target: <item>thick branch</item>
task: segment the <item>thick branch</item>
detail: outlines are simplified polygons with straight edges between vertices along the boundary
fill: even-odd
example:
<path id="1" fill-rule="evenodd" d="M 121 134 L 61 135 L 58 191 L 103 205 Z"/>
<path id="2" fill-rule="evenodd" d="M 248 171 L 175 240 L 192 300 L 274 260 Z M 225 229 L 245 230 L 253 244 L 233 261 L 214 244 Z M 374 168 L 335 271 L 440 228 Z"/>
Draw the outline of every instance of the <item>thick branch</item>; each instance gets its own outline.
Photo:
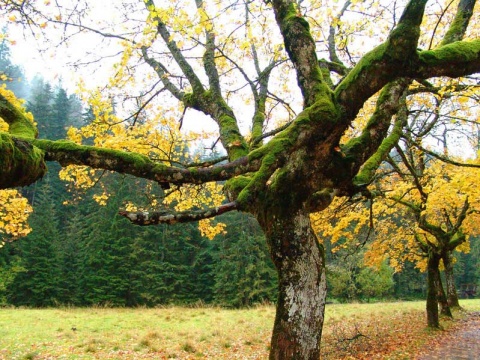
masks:
<path id="1" fill-rule="evenodd" d="M 15 138 L 14 136 L 20 136 L 26 139 L 34 139 L 37 135 L 37 130 L 32 121 L 6 98 L 0 93 L 0 116 L 9 126 L 8 133 L 0 133 L 0 189 L 28 185 L 43 177 L 47 170 L 42 151 L 32 145 L 24 140 Z"/>
<path id="2" fill-rule="evenodd" d="M 162 224 L 170 224 L 192 222 L 214 217 L 230 211 L 237 210 L 237 202 L 232 202 L 217 207 L 204 210 L 191 210 L 179 212 L 176 212 L 172 210 L 168 210 L 159 212 L 134 212 L 120 211 L 119 214 L 130 220 L 133 224 L 142 226 Z"/>
<path id="3" fill-rule="evenodd" d="M 407 119 L 405 99 L 405 92 L 411 80 L 407 79 L 400 79 L 400 80 L 390 83 L 383 89 L 377 101 L 376 108 L 369 121 L 359 137 L 350 140 L 344 147 L 346 156 L 354 159 L 354 166 L 357 170 L 363 163 L 362 171 L 355 176 L 354 183 L 358 185 L 364 185 L 370 183 L 376 170 L 380 164 L 399 140 L 404 126 Z M 398 115 L 391 133 L 387 136 L 388 131 L 392 117 L 398 112 L 401 107 L 404 111 Z"/>
<path id="4" fill-rule="evenodd" d="M 419 58 L 418 62 L 412 64 L 408 72 L 410 76 L 424 79 L 441 76 L 456 77 L 469 75 L 480 71 L 480 39 L 470 41 L 458 41 L 433 50 L 423 51 L 419 52 Z"/>
<path id="5" fill-rule="evenodd" d="M 382 44 L 364 56 L 337 87 L 335 91 L 335 96 L 337 100 L 345 109 L 348 120 L 353 120 L 365 101 L 378 91 L 387 83 L 400 76 L 405 76 L 405 71 L 411 67 L 412 63 L 416 63 L 418 56 L 416 52 L 417 45 L 420 32 L 420 26 L 423 16 L 426 0 L 411 0 L 407 5 L 397 26 L 393 29 L 385 43 Z"/>
<path id="6" fill-rule="evenodd" d="M 43 177 L 47 171 L 46 165 L 44 161 L 43 152 L 28 142 L 20 139 L 15 138 L 5 133 L 0 133 L 0 189 L 22 186 L 26 186 L 31 184 Z"/>
<path id="7" fill-rule="evenodd" d="M 28 138 L 36 138 L 38 134 L 37 128 L 35 126 L 25 115 L 4 96 L 0 92 L 0 116 L 9 126 L 8 132 L 12 135 L 16 136 L 20 136 Z"/>
<path id="8" fill-rule="evenodd" d="M 318 96 L 324 95 L 329 92 L 329 88 L 323 80 L 316 54 L 316 48 L 315 43 L 310 33 L 309 25 L 303 16 L 297 12 L 297 8 L 296 1 L 290 0 L 273 0 L 272 4 L 275 12 L 275 16 L 281 32 L 284 39 L 285 47 L 290 59 L 295 67 L 297 75 L 297 81 L 302 92 L 305 107 L 312 105 L 316 100 Z"/>
<path id="9" fill-rule="evenodd" d="M 35 140 L 31 142 L 36 146 L 45 151 L 45 159 L 48 161 L 58 161 L 62 166 L 71 165 L 83 165 L 99 169 L 103 169 L 128 174 L 160 183 L 183 184 L 189 183 L 194 184 L 199 184 L 214 181 L 220 181 L 227 180 L 237 175 L 257 170 L 260 165 L 260 159 L 249 161 L 246 156 L 235 161 L 206 168 L 184 168 L 172 167 L 159 163 L 155 162 L 143 155 L 110 149 L 79 145 L 68 141 Z"/>
<path id="10" fill-rule="evenodd" d="M 319 59 L 320 66 L 324 66 L 330 71 L 337 73 L 339 75 L 344 76 L 351 70 L 348 68 L 340 63 L 331 62 L 324 59 Z"/>
<path id="11" fill-rule="evenodd" d="M 276 64 L 276 63 L 273 59 L 270 63 L 265 69 L 261 70 L 259 64 L 258 57 L 255 48 L 252 44 L 252 51 L 254 56 L 258 78 L 259 91 L 257 92 L 254 91 L 255 111 L 252 121 L 252 139 L 257 139 L 263 135 L 263 131 L 266 115 L 265 116 L 266 108 L 266 102 L 268 94 L 268 87 L 270 75 Z M 262 142 L 253 142 L 252 144 L 254 147 L 260 145 Z"/>
<path id="12" fill-rule="evenodd" d="M 441 46 L 452 43 L 458 41 L 462 39 L 468 26 L 468 24 L 473 14 L 473 10 L 476 2 L 476 0 L 460 0 L 455 17 L 443 39 L 441 43 Z"/>

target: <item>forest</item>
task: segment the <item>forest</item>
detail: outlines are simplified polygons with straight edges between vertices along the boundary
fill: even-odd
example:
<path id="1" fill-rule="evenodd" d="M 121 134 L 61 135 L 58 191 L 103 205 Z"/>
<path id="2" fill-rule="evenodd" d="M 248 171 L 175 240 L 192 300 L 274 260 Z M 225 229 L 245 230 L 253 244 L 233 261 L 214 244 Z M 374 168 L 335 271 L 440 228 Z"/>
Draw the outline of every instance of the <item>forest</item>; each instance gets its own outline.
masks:
<path id="1" fill-rule="evenodd" d="M 475 0 L 442 1 L 414 0 L 394 2 L 387 6 L 382 0 L 337 2 L 281 0 L 263 1 L 189 1 L 121 0 L 110 3 L 76 0 L 70 3 L 0 0 L 0 15 L 25 38 L 3 35 L 4 45 L 29 40 L 55 61 L 67 63 L 77 76 L 76 95 L 68 94 L 60 81 L 52 85 L 38 77 L 31 82 L 28 93 L 8 90 L 20 68 L 14 63 L 1 74 L 0 105 L 0 195 L 2 199 L 2 301 L 8 304 L 43 306 L 55 304 L 128 306 L 204 302 L 236 307 L 273 300 L 276 310 L 269 350 L 271 359 L 319 359 L 326 302 L 425 296 L 427 327 L 440 329 L 440 316 L 451 317 L 460 296 L 475 296 L 480 213 L 478 99 L 480 64 L 478 5 Z"/>

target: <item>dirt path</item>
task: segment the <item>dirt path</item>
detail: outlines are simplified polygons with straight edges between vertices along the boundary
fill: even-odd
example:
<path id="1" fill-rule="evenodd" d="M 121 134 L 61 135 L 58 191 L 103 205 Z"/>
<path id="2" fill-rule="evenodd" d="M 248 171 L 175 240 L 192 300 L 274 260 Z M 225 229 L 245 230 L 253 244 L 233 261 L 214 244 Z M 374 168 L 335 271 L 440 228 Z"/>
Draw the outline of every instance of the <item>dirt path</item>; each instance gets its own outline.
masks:
<path id="1" fill-rule="evenodd" d="M 427 345 L 427 351 L 417 356 L 415 360 L 465 360 L 480 360 L 480 312 L 469 313 L 467 318 L 461 320 L 453 327 L 441 335 L 437 337 L 433 343 Z"/>

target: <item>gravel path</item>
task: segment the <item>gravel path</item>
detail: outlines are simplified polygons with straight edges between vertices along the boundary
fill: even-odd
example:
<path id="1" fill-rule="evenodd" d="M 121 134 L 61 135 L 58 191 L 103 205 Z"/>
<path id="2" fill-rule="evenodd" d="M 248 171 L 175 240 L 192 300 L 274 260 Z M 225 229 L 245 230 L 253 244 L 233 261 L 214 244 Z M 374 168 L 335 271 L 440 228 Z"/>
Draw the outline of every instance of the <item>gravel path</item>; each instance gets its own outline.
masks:
<path id="1" fill-rule="evenodd" d="M 480 312 L 473 312 L 475 313 L 470 313 L 466 319 L 459 321 L 459 324 L 455 326 L 455 328 L 443 334 L 431 345 L 427 351 L 416 357 L 416 360 L 473 360 L 480 360 Z"/>

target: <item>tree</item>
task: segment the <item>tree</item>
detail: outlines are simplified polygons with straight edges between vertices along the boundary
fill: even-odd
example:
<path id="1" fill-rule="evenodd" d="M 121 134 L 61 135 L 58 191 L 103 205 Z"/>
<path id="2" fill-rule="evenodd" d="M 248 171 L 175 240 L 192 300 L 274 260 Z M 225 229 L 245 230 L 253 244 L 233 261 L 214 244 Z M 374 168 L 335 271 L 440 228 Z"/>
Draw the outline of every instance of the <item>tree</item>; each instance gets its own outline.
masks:
<path id="1" fill-rule="evenodd" d="M 446 77 L 455 78 L 473 74 L 480 70 L 480 41 L 474 32 L 468 34 L 470 40 L 463 40 L 475 6 L 474 0 L 460 0 L 458 7 L 426 8 L 427 0 L 411 0 L 402 9 L 400 18 L 393 12 L 382 12 L 384 8 L 348 2 L 341 8 L 288 0 L 275 0 L 267 2 L 235 2 L 212 4 L 198 0 L 193 9 L 168 3 L 161 9 L 151 0 L 127 3 L 123 8 L 145 20 L 140 29 L 137 17 L 128 24 L 128 15 L 121 27 L 105 23 L 100 30 L 86 18 L 80 5 L 76 14 L 65 8 L 32 9 L 33 4 L 2 3 L 2 11 L 13 21 L 37 24 L 39 30 L 59 21 L 70 31 L 91 31 L 124 47 L 112 83 L 128 97 L 138 100 L 140 108 L 129 120 L 126 130 L 147 112 L 147 119 L 167 122 L 186 111 L 193 116 L 205 115 L 217 123 L 219 140 L 228 155 L 225 161 L 214 164 L 185 164 L 185 157 L 173 156 L 178 147 L 163 147 L 163 153 L 153 151 L 161 147 L 158 138 L 148 137 L 159 129 L 152 128 L 137 138 L 154 146 L 147 150 L 132 141 L 121 143 L 129 133 L 114 125 L 111 98 L 95 96 L 96 103 L 103 99 L 102 110 L 95 112 L 98 127 L 83 134 L 96 137 L 95 146 L 81 145 L 82 136 L 71 137 L 78 143 L 35 139 L 36 129 L 20 110 L 4 97 L 0 98 L 0 116 L 10 125 L 8 133 L 2 133 L 0 145 L 0 187 L 24 186 L 40 178 L 45 172 L 44 160 L 57 161 L 63 166 L 78 165 L 130 174 L 157 182 L 165 189 L 184 189 L 183 194 L 192 194 L 190 185 L 225 181 L 224 190 L 227 200 L 221 205 L 212 202 L 207 206 L 190 202 L 195 208 L 178 207 L 156 211 L 120 211 L 134 224 L 145 225 L 201 220 L 234 210 L 251 213 L 258 221 L 264 233 L 279 279 L 279 291 L 270 355 L 272 359 L 318 359 L 326 292 L 324 252 L 311 227 L 310 213 L 324 210 L 336 196 L 349 196 L 364 191 L 380 164 L 397 142 L 404 126 L 403 118 L 394 116 L 412 81 Z M 361 55 L 348 34 L 362 34 L 362 27 L 374 19 L 377 29 L 386 29 L 373 49 Z M 354 122 L 363 106 L 370 101 L 374 102 L 374 110 L 366 124 Z M 433 34 L 421 26 L 427 14 L 442 14 Z M 341 21 L 347 10 L 370 12 L 371 18 Z M 239 124 L 247 115 L 246 108 L 251 108 L 250 136 L 243 135 Z M 356 135 L 343 142 L 345 132 L 351 125 L 357 129 Z M 147 64 L 151 71 L 140 80 L 135 74 L 145 74 L 139 64 Z M 130 23 L 136 26 L 123 34 L 116 32 Z M 163 111 L 154 118 L 154 104 L 159 105 Z M 424 51 L 419 40 L 432 39 Z M 144 87 L 140 94 L 129 94 L 137 89 L 133 84 Z M 173 123 L 163 139 L 175 133 Z M 288 81 L 288 75 L 296 78 L 297 88 Z M 277 124 L 271 117 L 284 119 Z M 106 134 L 116 135 L 107 142 Z"/>
<path id="2" fill-rule="evenodd" d="M 58 135 L 58 131 L 55 131 L 53 102 L 54 104 L 54 93 L 51 84 L 41 77 L 38 74 L 32 81 L 30 97 L 26 107 L 28 111 L 32 113 L 37 124 L 36 125 L 39 131 L 40 137 L 47 138 L 47 136 L 51 136 L 51 138 L 55 140 L 59 139 Z"/>
<path id="3" fill-rule="evenodd" d="M 58 223 L 55 218 L 55 210 L 49 186 L 42 186 L 42 190 L 36 197 L 34 206 L 37 205 L 37 211 L 32 219 L 32 228 L 37 230 L 32 232 L 20 242 L 15 243 L 21 258 L 20 265 L 24 270 L 17 273 L 14 279 L 9 285 L 7 289 L 9 302 L 19 306 L 32 306 L 39 307 L 52 306 L 57 303 L 59 274 L 58 260 L 54 242 L 59 240 Z"/>
<path id="4" fill-rule="evenodd" d="M 397 147 L 397 161 L 394 154 L 389 156 L 389 166 L 383 167 L 383 176 L 379 173 L 379 177 L 372 187 L 374 196 L 369 204 L 352 202 L 357 208 L 344 205 L 352 200 L 343 201 L 343 207 L 330 209 L 336 217 L 340 219 L 329 224 L 321 223 L 317 227 L 323 236 L 331 236 L 337 247 L 355 244 L 357 248 L 369 242 L 365 258 L 366 263 L 371 266 L 381 267 L 386 259 L 396 271 L 401 271 L 406 262 L 412 262 L 423 271 L 427 271 L 427 322 L 429 326 L 439 328 L 437 302 L 441 304 L 442 314 L 451 316 L 450 307 L 459 307 L 453 272 L 454 251 L 468 252 L 469 248 L 468 236 L 478 235 L 478 218 L 479 202 L 475 182 L 478 177 L 478 168 L 463 168 L 434 159 L 425 160 L 425 155 L 411 145 L 404 148 Z M 443 289 L 440 273 L 440 266 L 443 261 L 447 286 L 447 294 Z M 366 229 L 363 241 L 359 241 L 356 236 L 362 229 Z M 320 215 L 327 216 L 328 212 L 313 216 L 317 223 Z M 338 242 L 340 238 L 347 239 L 346 243 Z"/>
<path id="5" fill-rule="evenodd" d="M 227 224 L 228 232 L 224 237 L 218 237 L 214 243 L 216 250 L 213 255 L 215 260 L 213 265 L 214 283 L 213 289 L 214 299 L 217 303 L 233 307 L 249 306 L 256 303 L 261 303 L 266 301 L 273 302 L 276 296 L 277 281 L 275 271 L 268 257 L 268 252 L 261 232 L 253 218 L 240 214 L 234 216 L 225 214 L 221 219 Z"/>

